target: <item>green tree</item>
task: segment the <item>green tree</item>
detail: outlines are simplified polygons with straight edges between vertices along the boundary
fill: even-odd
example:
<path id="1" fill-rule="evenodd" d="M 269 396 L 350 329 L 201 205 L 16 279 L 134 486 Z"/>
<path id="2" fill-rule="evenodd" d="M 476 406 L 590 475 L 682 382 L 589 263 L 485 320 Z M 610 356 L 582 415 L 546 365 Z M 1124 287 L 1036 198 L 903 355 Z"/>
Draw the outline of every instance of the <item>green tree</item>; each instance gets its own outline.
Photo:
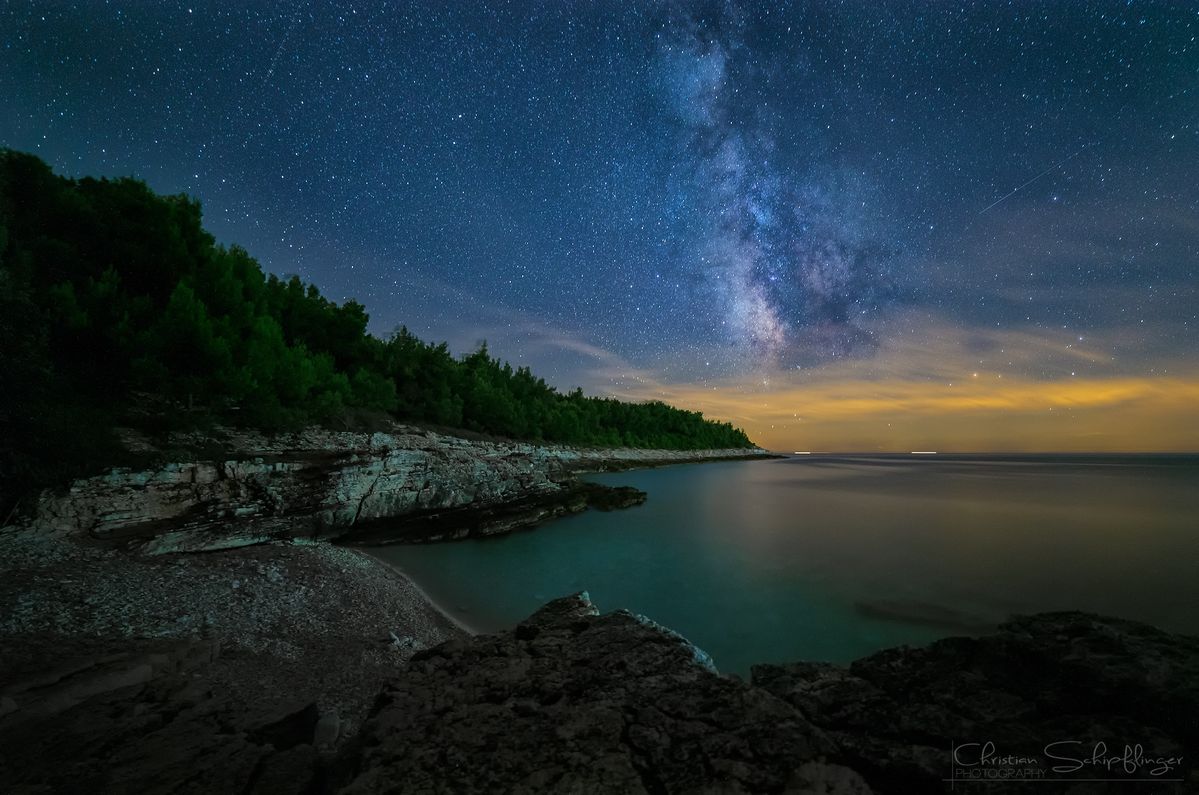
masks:
<path id="1" fill-rule="evenodd" d="M 511 437 L 590 445 L 660 446 L 678 448 L 749 446 L 742 431 L 657 402 L 637 405 L 586 397 L 580 389 L 562 395 L 528 370 L 493 359 L 485 345 L 458 360 L 445 343 L 427 344 L 402 327 L 384 341 L 369 335 L 366 308 L 351 300 L 339 306 L 296 277 L 269 276 L 242 247 L 220 247 L 203 227 L 199 203 L 185 196 L 158 196 L 137 179 L 64 179 L 33 155 L 0 149 L 0 367 L 6 376 L 0 400 L 0 479 L 8 496 L 74 475 L 120 457 L 112 429 L 120 423 L 169 418 L 172 424 L 217 420 L 277 429 L 333 420 L 349 408 L 387 411 L 399 418 Z"/>

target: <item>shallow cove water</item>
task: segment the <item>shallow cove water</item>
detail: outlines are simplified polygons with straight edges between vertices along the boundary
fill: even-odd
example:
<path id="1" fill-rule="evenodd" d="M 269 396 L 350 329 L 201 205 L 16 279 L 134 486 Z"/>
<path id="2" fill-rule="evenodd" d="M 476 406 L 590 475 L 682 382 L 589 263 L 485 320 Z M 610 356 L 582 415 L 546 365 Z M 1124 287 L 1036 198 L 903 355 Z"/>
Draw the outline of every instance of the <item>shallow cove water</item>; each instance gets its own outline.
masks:
<path id="1" fill-rule="evenodd" d="M 508 536 L 474 541 L 370 549 L 411 576 L 448 612 L 481 632 L 509 628 L 551 598 L 586 589 L 601 611 L 626 608 L 675 629 L 713 656 L 720 671 L 746 674 L 752 663 L 803 660 L 846 662 L 890 645 L 924 643 L 941 636 L 982 633 L 1009 614 L 1050 610 L 1085 610 L 1148 622 L 1172 631 L 1199 635 L 1199 456 L 920 456 L 814 455 L 762 461 L 713 463 L 590 476 L 596 482 L 633 485 L 649 493 L 645 506 L 609 513 L 591 511 Z"/>

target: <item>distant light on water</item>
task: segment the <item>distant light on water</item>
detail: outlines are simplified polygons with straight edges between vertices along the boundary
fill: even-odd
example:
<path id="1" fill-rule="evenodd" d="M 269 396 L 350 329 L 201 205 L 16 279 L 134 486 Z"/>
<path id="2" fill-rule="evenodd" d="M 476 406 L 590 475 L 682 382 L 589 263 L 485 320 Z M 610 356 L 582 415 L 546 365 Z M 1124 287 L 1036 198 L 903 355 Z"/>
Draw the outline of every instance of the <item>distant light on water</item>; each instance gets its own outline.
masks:
<path id="1" fill-rule="evenodd" d="M 911 455 L 935 455 L 938 453 L 935 451 L 911 451 Z"/>

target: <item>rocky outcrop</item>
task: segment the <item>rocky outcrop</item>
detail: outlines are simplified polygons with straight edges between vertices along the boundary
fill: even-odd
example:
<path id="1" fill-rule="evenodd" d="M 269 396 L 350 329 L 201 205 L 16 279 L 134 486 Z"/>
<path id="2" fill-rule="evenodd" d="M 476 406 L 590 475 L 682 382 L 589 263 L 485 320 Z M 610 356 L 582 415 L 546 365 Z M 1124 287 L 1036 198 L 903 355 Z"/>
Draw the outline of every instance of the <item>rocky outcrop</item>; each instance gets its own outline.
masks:
<path id="1" fill-rule="evenodd" d="M 202 669 L 218 651 L 214 645 L 189 643 L 131 643 L 138 651 L 100 658 L 73 660 L 70 666 L 16 686 L 43 693 L 41 699 L 0 718 L 0 776 L 6 792 L 190 793 L 230 792 L 271 794 L 310 792 L 318 776 L 321 715 L 313 703 L 279 701 L 282 687 L 255 704 L 237 700 L 212 688 Z"/>
<path id="2" fill-rule="evenodd" d="M 927 647 L 889 649 L 844 667 L 816 663 L 758 666 L 750 683 L 719 675 L 708 656 L 668 628 L 626 611 L 600 615 L 584 593 L 551 602 L 511 631 L 485 636 L 457 637 L 399 662 L 362 726 L 350 733 L 336 712 L 296 697 L 287 679 L 236 694 L 216 685 L 220 648 L 212 640 L 131 640 L 120 654 L 64 657 L 62 664 L 13 676 L 0 701 L 0 779 L 14 791 L 346 793 L 420 792 L 739 793 L 922 793 L 964 788 L 960 781 L 985 781 L 986 792 L 1027 793 L 1029 777 L 1051 782 L 1038 790 L 1077 794 L 1139 791 L 1135 779 L 1148 779 L 1150 792 L 1192 792 L 1199 784 L 1191 752 L 1199 738 L 1199 639 L 1167 634 L 1144 625 L 1077 613 L 1054 613 L 1014 619 L 988 637 L 944 639 Z"/>
<path id="3" fill-rule="evenodd" d="M 96 696 L 131 686 L 147 683 L 165 673 L 187 673 L 218 656 L 220 647 L 216 640 L 207 640 L 161 645 L 138 654 L 122 651 L 87 658 L 60 660 L 57 666 L 44 669 L 25 679 L 6 684 L 0 692 L 0 717 L 9 717 L 11 723 L 21 719 L 36 719 L 52 717 Z"/>
<path id="4" fill-rule="evenodd" d="M 71 532 L 153 553 L 216 550 L 281 538 L 347 538 L 370 529 L 376 541 L 414 541 L 506 532 L 603 501 L 572 481 L 577 472 L 688 461 L 763 456 L 761 450 L 667 451 L 620 449 L 597 450 L 468 440 L 397 425 L 392 433 L 342 433 L 319 430 L 268 438 L 258 434 L 226 432 L 219 441 L 220 457 L 200 457 L 141 470 L 115 469 L 103 475 L 77 481 L 64 493 L 44 495 L 29 524 L 44 532 Z M 395 526 L 391 537 L 380 537 L 381 522 L 409 518 L 409 526 Z M 212 449 L 212 439 L 185 440 L 178 445 L 186 449 Z"/>
<path id="5" fill-rule="evenodd" d="M 359 740 L 343 754 L 344 793 L 379 793 L 397 790 L 463 793 L 518 792 L 817 792 L 862 793 L 870 791 L 854 771 L 823 761 L 836 747 L 794 708 L 766 691 L 718 675 L 705 655 L 680 636 L 636 615 L 623 611 L 601 616 L 582 593 L 550 603 L 511 632 L 451 642 L 413 657 L 405 673 L 384 691 Z"/>
<path id="6" fill-rule="evenodd" d="M 598 484 L 571 480 L 560 484 L 554 491 L 539 491 L 529 495 L 499 502 L 473 503 L 452 508 L 415 511 L 403 515 L 358 523 L 342 541 L 358 545 L 373 546 L 396 543 L 415 543 L 458 540 L 466 538 L 497 535 L 531 527 L 554 518 L 584 511 L 589 508 L 608 511 L 639 505 L 647 500 L 647 493 L 629 486 L 611 487 Z"/>
<path id="7" fill-rule="evenodd" d="M 1012 619 L 991 636 L 947 638 L 923 648 L 892 648 L 857 661 L 847 668 L 817 663 L 755 666 L 752 684 L 788 702 L 825 732 L 838 749 L 831 757 L 863 774 L 880 792 L 939 792 L 946 779 L 986 782 L 987 793 L 1028 792 L 1027 779 L 1083 779 L 1060 785 L 1071 793 L 1127 792 L 1137 778 L 1156 783 L 1160 792 L 1199 792 L 1199 771 L 1194 755 L 1199 743 L 1199 638 L 1173 635 L 1143 624 L 1080 613 L 1050 613 Z"/>
<path id="8" fill-rule="evenodd" d="M 407 578 L 362 552 L 326 543 L 271 543 L 196 555 L 137 555 L 76 539 L 28 533 L 0 535 L 0 792 L 7 793 L 309 792 L 318 759 L 356 734 L 381 688 L 415 652 L 467 634 L 442 615 Z"/>
<path id="9" fill-rule="evenodd" d="M 922 649 L 898 648 L 872 655 L 846 668 L 816 663 L 756 667 L 750 684 L 717 675 L 707 657 L 677 635 L 627 611 L 599 616 L 583 594 L 553 602 L 511 632 L 451 642 L 413 657 L 407 671 L 385 690 L 361 735 L 342 755 L 344 792 L 385 792 L 401 781 L 415 791 L 726 792 L 915 793 L 948 791 L 951 780 L 986 781 L 987 792 L 1026 792 L 1028 779 L 1069 779 L 1053 790 L 1075 793 L 1127 792 L 1133 778 L 1158 782 L 1159 791 L 1194 791 L 1199 780 L 1189 756 L 1199 737 L 1199 639 L 1171 635 L 1140 624 L 1070 612 L 1014 619 L 990 637 L 947 639 Z"/>

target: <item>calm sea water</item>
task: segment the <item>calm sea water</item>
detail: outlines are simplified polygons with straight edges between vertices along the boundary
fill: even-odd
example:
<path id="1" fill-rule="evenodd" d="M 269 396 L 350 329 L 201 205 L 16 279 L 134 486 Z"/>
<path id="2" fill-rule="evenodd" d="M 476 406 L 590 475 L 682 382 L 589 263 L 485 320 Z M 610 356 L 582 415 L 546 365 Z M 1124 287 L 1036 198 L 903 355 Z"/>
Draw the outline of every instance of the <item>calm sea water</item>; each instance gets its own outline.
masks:
<path id="1" fill-rule="evenodd" d="M 646 505 L 612 513 L 590 512 L 502 538 L 421 546 L 392 546 L 371 550 L 413 576 L 437 602 L 466 623 L 485 632 L 510 627 L 551 598 L 586 589 L 601 610 L 627 608 L 676 629 L 713 656 L 720 670 L 745 674 L 752 663 L 801 659 L 845 662 L 884 647 L 985 630 L 1012 613 L 1075 608 L 1146 621 L 1173 631 L 1199 633 L 1199 456 L 844 456 L 691 465 L 595 476 L 600 483 L 634 485 L 650 494 Z"/>

